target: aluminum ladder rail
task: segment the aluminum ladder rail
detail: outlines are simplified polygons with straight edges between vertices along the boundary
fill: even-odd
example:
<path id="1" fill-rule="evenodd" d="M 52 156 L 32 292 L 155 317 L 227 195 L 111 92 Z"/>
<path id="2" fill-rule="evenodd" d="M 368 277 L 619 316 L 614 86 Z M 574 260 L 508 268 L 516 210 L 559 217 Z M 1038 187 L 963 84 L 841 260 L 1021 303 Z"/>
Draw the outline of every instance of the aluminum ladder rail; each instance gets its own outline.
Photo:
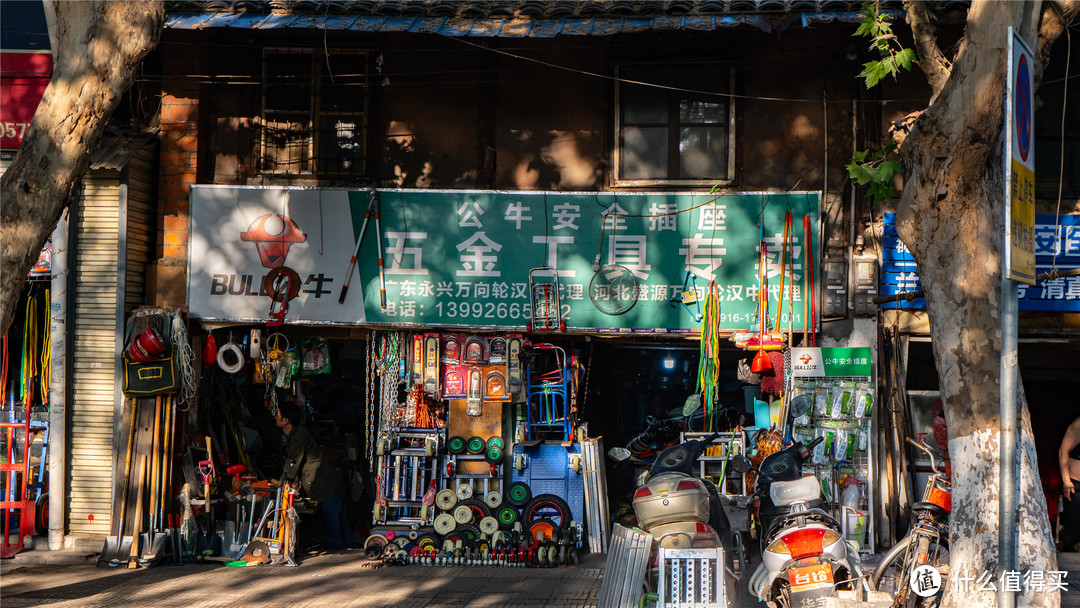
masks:
<path id="1" fill-rule="evenodd" d="M 591 438 L 581 442 L 584 461 L 585 507 L 587 523 L 586 527 L 590 553 L 595 554 L 607 553 L 610 539 L 609 505 L 607 495 L 606 471 L 603 456 L 603 447 L 602 438 Z"/>
<path id="2" fill-rule="evenodd" d="M 639 529 L 631 529 L 617 524 L 613 527 L 611 546 L 605 568 L 597 605 L 598 608 L 637 608 L 643 593 L 644 584 L 654 540 L 650 534 Z"/>

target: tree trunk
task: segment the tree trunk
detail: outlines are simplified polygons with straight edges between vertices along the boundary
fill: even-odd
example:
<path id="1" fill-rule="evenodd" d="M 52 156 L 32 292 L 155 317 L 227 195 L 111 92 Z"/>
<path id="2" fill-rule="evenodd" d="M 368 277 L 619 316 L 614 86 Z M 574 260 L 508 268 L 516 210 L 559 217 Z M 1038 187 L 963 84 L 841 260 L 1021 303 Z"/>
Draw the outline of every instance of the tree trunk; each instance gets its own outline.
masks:
<path id="1" fill-rule="evenodd" d="M 922 279 L 948 432 L 953 472 L 953 506 L 950 532 L 951 568 L 943 606 L 997 606 L 995 591 L 980 591 L 979 575 L 989 573 L 991 584 L 998 585 L 998 529 L 1001 332 L 1001 255 L 1003 235 L 1003 134 L 1007 29 L 1011 25 L 1028 41 L 1034 41 L 1040 14 L 1039 3 L 975 2 L 968 11 L 968 26 L 949 77 L 936 99 L 916 120 L 900 151 L 907 172 L 898 213 L 898 234 L 915 256 Z M 1022 466 L 1018 504 L 1019 543 L 1018 556 L 1020 572 L 1057 570 L 1024 391 L 1018 382 L 1016 400 L 1023 414 L 1017 453 Z M 1060 593 L 1034 592 L 1017 594 L 1017 606 L 1059 607 Z"/>
<path id="2" fill-rule="evenodd" d="M 15 158 L 0 182 L 3 204 L 0 214 L 0 330 L 6 332 L 13 318 L 27 274 L 72 196 L 109 117 L 130 85 L 139 62 L 158 42 L 164 19 L 164 6 L 162 1 L 118 2 L 104 0 L 94 2 L 66 1 L 56 2 L 58 48 L 54 62 L 54 72 Z"/>

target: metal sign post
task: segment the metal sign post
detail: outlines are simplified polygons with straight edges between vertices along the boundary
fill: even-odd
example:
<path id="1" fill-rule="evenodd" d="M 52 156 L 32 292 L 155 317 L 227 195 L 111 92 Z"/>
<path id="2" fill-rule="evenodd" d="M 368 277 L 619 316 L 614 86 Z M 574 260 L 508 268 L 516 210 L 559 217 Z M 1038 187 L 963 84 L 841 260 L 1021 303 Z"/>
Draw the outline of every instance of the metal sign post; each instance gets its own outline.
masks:
<path id="1" fill-rule="evenodd" d="M 1033 78 L 1034 60 L 1030 48 L 1010 26 L 1008 33 L 1007 87 L 1005 105 L 1005 145 L 1009 152 L 1005 159 L 1003 201 L 1005 210 L 1002 276 L 1002 300 L 1000 386 L 1000 429 L 999 564 L 998 581 L 1006 572 L 1018 570 L 1017 553 L 1018 528 L 1017 519 L 1019 464 L 1017 457 L 1017 424 L 1019 417 L 1017 399 L 1018 367 L 1017 336 L 1018 314 L 1018 283 L 1035 284 L 1034 207 Z M 1014 608 L 1016 595 L 1001 584 L 998 593 L 998 607 Z"/>

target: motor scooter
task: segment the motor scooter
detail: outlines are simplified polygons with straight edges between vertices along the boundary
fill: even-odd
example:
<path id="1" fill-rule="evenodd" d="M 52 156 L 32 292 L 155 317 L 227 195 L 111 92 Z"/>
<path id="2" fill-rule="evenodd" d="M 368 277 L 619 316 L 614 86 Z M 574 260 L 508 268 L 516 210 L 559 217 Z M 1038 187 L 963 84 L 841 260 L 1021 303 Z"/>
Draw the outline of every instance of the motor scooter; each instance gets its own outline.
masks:
<path id="1" fill-rule="evenodd" d="M 817 598 L 837 595 L 837 589 L 859 585 L 868 590 L 861 571 L 857 547 L 846 542 L 840 523 L 823 509 L 820 481 L 814 476 L 802 476 L 801 467 L 823 438 L 819 437 L 807 445 L 797 441 L 792 445 L 766 457 L 759 466 L 755 497 L 759 502 L 759 517 L 761 521 L 761 562 L 749 578 L 748 590 L 771 608 L 791 608 L 817 602 Z M 750 462 L 740 459 L 732 464 L 737 471 L 750 469 Z"/>
<path id="2" fill-rule="evenodd" d="M 720 435 L 716 433 L 702 440 L 691 440 L 669 447 L 658 454 L 647 473 L 643 484 L 635 490 L 632 505 L 639 526 L 655 538 L 657 547 L 668 550 L 730 548 L 731 532 L 729 520 L 724 510 L 717 487 L 710 481 L 695 475 L 696 462 L 709 444 Z M 725 550 L 725 565 L 715 575 L 718 581 L 716 589 L 724 589 L 724 603 L 729 606 L 735 605 L 739 579 L 731 568 L 730 551 Z M 651 579 L 649 587 L 655 589 L 658 563 L 651 563 Z M 629 456 L 629 450 L 622 450 L 623 455 L 612 449 L 615 459 L 624 459 Z"/>

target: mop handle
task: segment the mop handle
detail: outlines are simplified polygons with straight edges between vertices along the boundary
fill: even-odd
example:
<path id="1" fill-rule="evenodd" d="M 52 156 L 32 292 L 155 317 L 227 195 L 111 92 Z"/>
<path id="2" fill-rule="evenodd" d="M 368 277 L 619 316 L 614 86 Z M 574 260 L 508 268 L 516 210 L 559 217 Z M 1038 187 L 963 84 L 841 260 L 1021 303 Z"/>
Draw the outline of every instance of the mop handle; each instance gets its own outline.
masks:
<path id="1" fill-rule="evenodd" d="M 369 203 L 354 250 L 350 260 L 350 264 L 346 274 L 346 279 L 339 297 L 339 304 L 343 304 L 345 300 L 347 291 L 351 282 L 353 271 L 356 265 L 358 255 L 368 223 L 376 204 L 375 190 L 372 190 L 369 199 Z"/>

